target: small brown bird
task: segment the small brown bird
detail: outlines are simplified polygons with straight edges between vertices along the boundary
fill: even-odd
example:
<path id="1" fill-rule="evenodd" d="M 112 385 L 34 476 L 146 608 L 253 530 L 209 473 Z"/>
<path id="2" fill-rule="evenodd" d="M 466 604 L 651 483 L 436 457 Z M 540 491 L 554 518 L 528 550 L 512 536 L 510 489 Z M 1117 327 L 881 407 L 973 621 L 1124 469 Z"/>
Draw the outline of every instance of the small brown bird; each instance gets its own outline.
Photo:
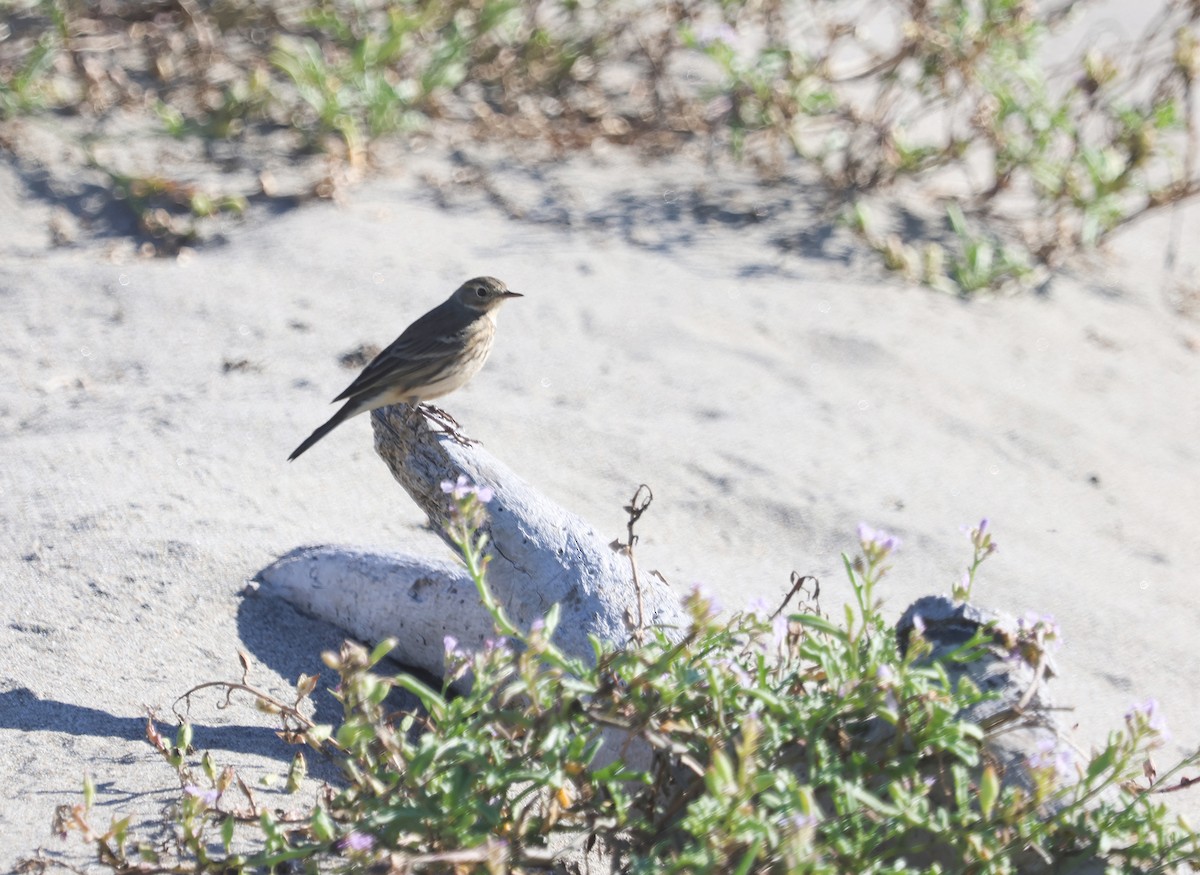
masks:
<path id="1" fill-rule="evenodd" d="M 398 338 L 371 361 L 357 378 L 334 401 L 348 400 L 329 420 L 318 428 L 291 453 L 289 461 L 294 460 L 345 420 L 360 413 L 395 403 L 418 404 L 447 394 L 462 386 L 481 369 L 491 350 L 496 326 L 494 310 L 507 299 L 521 296 L 493 277 L 480 277 L 466 281 L 448 299 L 413 322 Z"/>

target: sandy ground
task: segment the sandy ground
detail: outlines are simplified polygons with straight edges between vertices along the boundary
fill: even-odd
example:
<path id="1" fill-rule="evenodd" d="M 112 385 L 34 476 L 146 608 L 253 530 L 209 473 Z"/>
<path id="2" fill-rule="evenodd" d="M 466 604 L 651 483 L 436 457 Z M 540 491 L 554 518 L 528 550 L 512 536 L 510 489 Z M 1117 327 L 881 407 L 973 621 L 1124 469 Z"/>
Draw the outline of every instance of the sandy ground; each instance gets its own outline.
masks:
<path id="1" fill-rule="evenodd" d="M 105 240 L 50 247 L 51 203 L 30 196 L 10 166 L 0 163 L 0 656 L 0 871 L 38 848 L 80 862 L 82 845 L 50 836 L 54 805 L 76 801 L 85 772 L 96 778 L 100 814 L 155 815 L 174 779 L 141 736 L 147 706 L 168 718 L 174 698 L 199 681 L 238 677 L 237 650 L 249 653 L 257 683 L 280 694 L 341 638 L 337 630 L 245 589 L 257 570 L 300 544 L 337 543 L 444 552 L 373 452 L 367 418 L 348 422 L 293 465 L 285 457 L 331 410 L 326 403 L 353 377 L 336 359 L 360 343 L 383 344 L 468 276 L 493 273 L 527 296 L 503 309 L 496 351 L 484 372 L 444 406 L 522 476 L 614 537 L 624 533 L 621 508 L 641 481 L 651 485 L 657 501 L 641 525 L 643 564 L 660 569 L 680 592 L 701 581 L 732 607 L 781 596 L 793 569 L 820 577 L 827 611 L 849 598 L 838 554 L 854 549 L 858 521 L 896 532 L 905 541 L 882 595 L 893 618 L 917 595 L 947 590 L 970 557 L 962 527 L 988 516 L 1002 550 L 985 565 L 975 600 L 1013 612 L 1053 614 L 1065 632 L 1056 696 L 1074 707 L 1082 738 L 1100 740 L 1135 702 L 1157 697 L 1175 731 L 1158 764 L 1200 746 L 1196 576 L 1200 555 L 1200 327 L 1167 306 L 1164 240 L 1199 240 L 1193 215 L 1138 226 L 1110 260 L 1023 297 L 965 302 L 885 278 L 846 236 L 805 212 L 803 190 L 765 191 L 735 179 L 695 193 L 699 171 L 640 166 L 612 156 L 561 168 L 553 179 L 497 166 L 495 183 L 526 215 L 520 222 L 479 191 L 454 186 L 451 165 L 435 158 L 350 191 L 344 204 L 319 203 L 273 216 L 255 212 L 217 243 L 181 260 L 114 259 Z M 291 753 L 249 705 L 218 711 L 213 695 L 194 704 L 198 744 L 251 774 L 283 772 Z M 1182 246 L 1181 276 L 1197 269 L 1195 246 Z M 1200 814 L 1200 793 L 1171 803 Z M 333 702 L 322 694 L 316 708 L 329 720 Z M 449 187 L 435 196 L 428 173 Z"/>

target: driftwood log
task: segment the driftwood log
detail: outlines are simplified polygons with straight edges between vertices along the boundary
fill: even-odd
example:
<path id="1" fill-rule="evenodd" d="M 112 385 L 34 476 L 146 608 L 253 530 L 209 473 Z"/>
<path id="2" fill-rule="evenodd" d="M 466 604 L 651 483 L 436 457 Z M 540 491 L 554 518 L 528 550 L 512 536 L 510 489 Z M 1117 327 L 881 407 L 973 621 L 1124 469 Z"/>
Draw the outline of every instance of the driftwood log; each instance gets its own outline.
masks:
<path id="1" fill-rule="evenodd" d="M 527 628 L 558 603 L 561 613 L 555 643 L 573 656 L 591 657 L 590 634 L 620 646 L 627 642 L 640 614 L 645 625 L 684 630 L 688 621 L 678 599 L 659 578 L 642 573 L 635 587 L 629 558 L 619 554 L 585 521 L 547 499 L 481 446 L 461 444 L 432 426 L 427 418 L 408 405 L 394 405 L 371 412 L 376 450 L 398 482 L 428 516 L 433 530 L 443 536 L 451 504 L 441 485 L 464 475 L 473 484 L 492 488 L 495 498 L 487 505 L 490 564 L 487 578 L 490 590 L 519 628 Z M 399 662 L 442 676 L 445 639 L 448 635 L 469 650 L 494 635 L 492 620 L 480 603 L 475 587 L 456 557 L 428 558 L 397 552 L 372 552 L 319 545 L 292 551 L 257 575 L 265 590 L 372 643 L 393 636 L 398 642 L 391 655 Z"/>

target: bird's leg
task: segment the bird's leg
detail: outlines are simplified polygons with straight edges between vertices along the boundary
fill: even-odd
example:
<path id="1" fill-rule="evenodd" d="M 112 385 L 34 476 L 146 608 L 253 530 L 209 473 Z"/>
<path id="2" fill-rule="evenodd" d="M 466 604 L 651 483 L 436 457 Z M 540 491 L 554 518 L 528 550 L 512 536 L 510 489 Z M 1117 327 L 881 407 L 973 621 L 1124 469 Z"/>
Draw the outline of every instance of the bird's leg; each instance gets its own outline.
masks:
<path id="1" fill-rule="evenodd" d="M 461 425 L 453 416 L 443 409 L 432 404 L 424 403 L 421 406 L 438 421 L 443 424 L 450 424 L 461 429 Z"/>
<path id="2" fill-rule="evenodd" d="M 423 403 L 416 406 L 420 413 L 430 422 L 437 426 L 441 433 L 447 436 L 462 446 L 478 445 L 480 442 L 463 434 L 459 430 L 461 426 L 454 417 L 442 409 L 431 404 Z"/>

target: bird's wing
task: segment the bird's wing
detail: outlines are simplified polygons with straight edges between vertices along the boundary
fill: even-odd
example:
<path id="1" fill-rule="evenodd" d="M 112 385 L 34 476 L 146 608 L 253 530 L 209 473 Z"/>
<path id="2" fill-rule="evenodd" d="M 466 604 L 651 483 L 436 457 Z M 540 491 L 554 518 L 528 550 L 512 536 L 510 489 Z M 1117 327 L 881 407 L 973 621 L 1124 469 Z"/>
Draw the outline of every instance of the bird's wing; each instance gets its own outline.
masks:
<path id="1" fill-rule="evenodd" d="M 353 397 L 370 395 L 383 386 L 395 384 L 398 374 L 413 375 L 416 379 L 415 385 L 421 385 L 422 377 L 436 372 L 442 362 L 461 346 L 460 336 L 465 327 L 455 332 L 455 321 L 447 317 L 447 311 L 436 308 L 414 322 L 394 341 L 374 358 L 348 387 L 333 400 L 339 401 Z"/>

